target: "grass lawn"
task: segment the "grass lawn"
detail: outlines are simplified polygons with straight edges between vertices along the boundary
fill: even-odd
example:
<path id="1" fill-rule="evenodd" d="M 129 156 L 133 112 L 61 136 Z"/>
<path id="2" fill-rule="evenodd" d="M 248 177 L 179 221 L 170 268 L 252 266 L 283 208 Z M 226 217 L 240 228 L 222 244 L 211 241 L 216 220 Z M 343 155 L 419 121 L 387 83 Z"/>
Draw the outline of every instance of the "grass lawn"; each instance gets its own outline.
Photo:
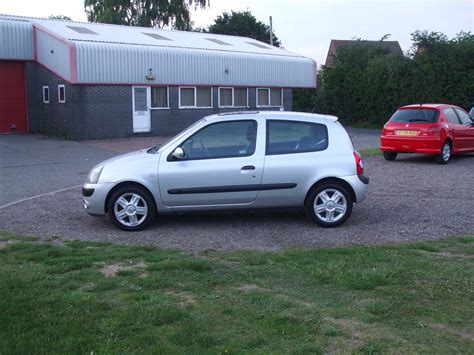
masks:
<path id="1" fill-rule="evenodd" d="M 382 155 L 382 153 L 380 149 L 378 148 L 364 148 L 357 151 L 361 154 L 361 155 L 363 158 L 371 156 L 380 155 Z"/>
<path id="2" fill-rule="evenodd" d="M 122 353 L 293 353 L 297 354 L 334 352 L 339 353 L 474 353 L 474 339 L 474 236 L 451 238 L 442 241 L 372 247 L 360 246 L 311 250 L 296 249 L 277 252 L 240 251 L 230 252 L 207 251 L 194 255 L 182 252 L 162 250 L 150 247 L 133 247 L 85 242 L 40 242 L 20 236 L 0 233 L 0 354 L 55 353 L 111 354 Z"/>

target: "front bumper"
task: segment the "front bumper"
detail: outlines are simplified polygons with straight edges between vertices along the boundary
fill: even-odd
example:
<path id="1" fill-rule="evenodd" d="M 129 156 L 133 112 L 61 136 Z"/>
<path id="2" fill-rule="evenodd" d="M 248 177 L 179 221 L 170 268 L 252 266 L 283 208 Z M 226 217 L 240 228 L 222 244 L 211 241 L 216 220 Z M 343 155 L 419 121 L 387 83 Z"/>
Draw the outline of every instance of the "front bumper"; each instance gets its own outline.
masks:
<path id="1" fill-rule="evenodd" d="M 387 136 L 382 136 L 380 149 L 383 151 L 402 152 L 411 153 L 434 154 L 440 154 L 443 141 L 438 137 L 425 137 L 421 136 L 413 137 Z"/>
<path id="2" fill-rule="evenodd" d="M 91 215 L 105 215 L 105 205 L 107 196 L 109 192 L 114 185 L 111 183 L 109 184 L 84 184 L 82 188 L 82 193 L 85 211 Z"/>

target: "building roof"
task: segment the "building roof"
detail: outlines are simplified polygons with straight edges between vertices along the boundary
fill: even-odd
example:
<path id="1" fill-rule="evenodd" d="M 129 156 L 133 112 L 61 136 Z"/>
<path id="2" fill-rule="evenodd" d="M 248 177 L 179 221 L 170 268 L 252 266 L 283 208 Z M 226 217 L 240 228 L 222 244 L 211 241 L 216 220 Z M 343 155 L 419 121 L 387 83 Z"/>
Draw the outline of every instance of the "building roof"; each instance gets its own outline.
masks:
<path id="1" fill-rule="evenodd" d="M 401 55 L 403 54 L 402 50 L 398 41 L 384 41 L 354 40 L 331 40 L 325 64 L 327 66 L 333 65 L 334 58 L 337 56 L 337 51 L 341 48 L 353 45 L 360 43 L 366 43 L 375 45 L 379 45 L 382 48 L 387 51 L 389 55 Z"/>
<path id="2" fill-rule="evenodd" d="M 316 66 L 313 60 L 250 38 L 195 32 L 167 30 L 96 23 L 90 23 L 0 15 L 0 28 L 10 28 L 4 36 L 9 37 L 19 37 L 17 26 L 30 26 L 30 36 L 24 40 L 25 45 L 34 48 L 34 59 L 71 83 L 143 84 L 168 85 L 227 85 L 295 87 L 316 87 Z M 9 49 L 0 50 L 0 58 L 11 55 L 14 45 Z"/>

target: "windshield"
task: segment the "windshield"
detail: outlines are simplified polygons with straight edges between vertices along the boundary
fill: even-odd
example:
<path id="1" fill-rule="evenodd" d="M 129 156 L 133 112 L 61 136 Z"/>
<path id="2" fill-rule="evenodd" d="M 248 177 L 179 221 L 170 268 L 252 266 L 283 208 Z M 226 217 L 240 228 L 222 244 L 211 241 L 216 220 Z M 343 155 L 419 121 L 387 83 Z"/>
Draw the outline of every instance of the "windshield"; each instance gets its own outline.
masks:
<path id="1" fill-rule="evenodd" d="M 400 109 L 392 116 L 389 122 L 404 122 L 402 123 L 411 122 L 419 122 L 424 123 L 422 122 L 435 123 L 438 119 L 438 111 L 433 109 Z"/>
<path id="2" fill-rule="evenodd" d="M 171 141 L 177 137 L 182 135 L 193 128 L 194 127 L 198 125 L 202 122 L 206 120 L 204 117 L 203 119 L 199 120 L 193 124 L 187 127 L 175 135 L 167 138 L 162 142 L 152 147 L 147 150 L 147 153 L 152 154 L 156 153 L 161 147 L 166 145 Z"/>

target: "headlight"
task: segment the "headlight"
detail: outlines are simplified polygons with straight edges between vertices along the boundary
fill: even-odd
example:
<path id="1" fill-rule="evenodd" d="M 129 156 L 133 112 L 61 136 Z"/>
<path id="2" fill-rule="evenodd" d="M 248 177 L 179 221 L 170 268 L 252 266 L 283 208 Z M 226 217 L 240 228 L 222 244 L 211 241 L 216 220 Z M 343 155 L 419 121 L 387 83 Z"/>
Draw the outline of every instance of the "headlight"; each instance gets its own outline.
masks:
<path id="1" fill-rule="evenodd" d="M 87 178 L 86 183 L 91 184 L 96 184 L 98 181 L 100 177 L 101 173 L 103 169 L 103 166 L 99 166 L 92 169 L 89 173 Z"/>

